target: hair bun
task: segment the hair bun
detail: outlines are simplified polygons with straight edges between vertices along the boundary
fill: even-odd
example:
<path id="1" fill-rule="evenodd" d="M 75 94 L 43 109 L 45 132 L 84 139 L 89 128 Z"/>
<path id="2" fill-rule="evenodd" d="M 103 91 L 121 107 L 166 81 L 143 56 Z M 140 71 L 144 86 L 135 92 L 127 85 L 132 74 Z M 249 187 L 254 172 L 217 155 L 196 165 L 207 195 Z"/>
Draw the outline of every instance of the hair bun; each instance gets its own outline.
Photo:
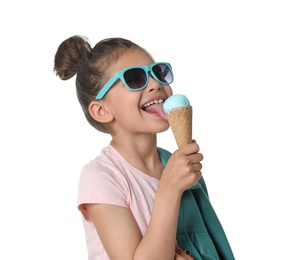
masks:
<path id="1" fill-rule="evenodd" d="M 55 55 L 54 64 L 54 70 L 59 77 L 63 80 L 69 79 L 79 72 L 82 66 L 84 66 L 88 60 L 91 52 L 91 48 L 90 44 L 88 40 L 85 36 L 80 36 L 76 35 L 69 38 L 63 41 L 59 46 Z"/>

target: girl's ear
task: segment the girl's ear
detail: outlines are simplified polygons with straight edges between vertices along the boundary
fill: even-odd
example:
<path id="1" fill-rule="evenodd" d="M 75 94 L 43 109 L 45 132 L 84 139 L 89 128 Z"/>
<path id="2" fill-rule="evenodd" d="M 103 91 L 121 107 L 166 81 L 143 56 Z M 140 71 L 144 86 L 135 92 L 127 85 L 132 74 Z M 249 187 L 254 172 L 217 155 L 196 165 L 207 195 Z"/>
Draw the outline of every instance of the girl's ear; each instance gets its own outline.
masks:
<path id="1" fill-rule="evenodd" d="M 97 101 L 92 101 L 89 105 L 88 109 L 91 116 L 97 121 L 103 123 L 108 123 L 112 121 L 114 117 L 113 116 L 109 109 L 107 108 L 103 102 Z"/>

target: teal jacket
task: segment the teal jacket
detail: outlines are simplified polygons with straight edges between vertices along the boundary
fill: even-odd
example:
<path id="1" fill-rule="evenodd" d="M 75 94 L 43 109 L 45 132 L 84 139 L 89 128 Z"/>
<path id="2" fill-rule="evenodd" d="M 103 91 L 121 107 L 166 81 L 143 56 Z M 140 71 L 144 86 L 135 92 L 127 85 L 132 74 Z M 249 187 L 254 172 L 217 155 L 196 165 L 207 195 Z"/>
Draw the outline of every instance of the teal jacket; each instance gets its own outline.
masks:
<path id="1" fill-rule="evenodd" d="M 184 192 L 182 196 L 179 214 L 177 233 L 177 241 L 180 247 L 191 255 L 194 260 L 233 260 L 235 259 L 226 235 L 218 218 L 209 200 L 206 185 L 202 176 L 197 184 Z M 163 165 L 166 165 L 167 161 L 170 157 L 171 153 L 161 148 L 157 148 Z"/>

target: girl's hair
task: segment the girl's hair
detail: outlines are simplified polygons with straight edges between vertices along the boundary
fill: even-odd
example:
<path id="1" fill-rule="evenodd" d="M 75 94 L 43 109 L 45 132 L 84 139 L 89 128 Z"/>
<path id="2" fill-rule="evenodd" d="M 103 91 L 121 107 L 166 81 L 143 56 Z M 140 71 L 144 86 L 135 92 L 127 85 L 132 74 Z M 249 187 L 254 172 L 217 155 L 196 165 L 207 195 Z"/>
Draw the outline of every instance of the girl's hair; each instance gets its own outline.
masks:
<path id="1" fill-rule="evenodd" d="M 63 80 L 67 80 L 71 78 L 76 74 L 76 85 L 77 97 L 79 101 L 86 118 L 91 125 L 98 130 L 105 133 L 109 132 L 103 124 L 94 120 L 91 116 L 88 110 L 88 107 L 91 101 L 95 100 L 95 97 L 108 79 L 109 68 L 112 63 L 116 62 L 119 57 L 125 52 L 133 48 L 138 48 L 146 51 L 138 45 L 126 39 L 120 38 L 111 38 L 105 39 L 99 42 L 92 48 L 87 38 L 76 35 L 65 40 L 60 44 L 55 55 L 54 64 L 54 72 Z"/>

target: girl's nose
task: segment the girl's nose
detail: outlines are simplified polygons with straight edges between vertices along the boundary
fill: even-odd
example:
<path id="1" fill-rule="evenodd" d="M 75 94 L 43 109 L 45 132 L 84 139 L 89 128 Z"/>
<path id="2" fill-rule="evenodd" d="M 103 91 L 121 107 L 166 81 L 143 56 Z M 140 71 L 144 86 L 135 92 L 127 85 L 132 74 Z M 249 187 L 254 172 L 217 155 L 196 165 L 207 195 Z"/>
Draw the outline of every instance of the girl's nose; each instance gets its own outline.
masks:
<path id="1" fill-rule="evenodd" d="M 146 88 L 149 91 L 159 90 L 162 89 L 163 86 L 150 75 L 149 74 L 148 84 Z"/>

